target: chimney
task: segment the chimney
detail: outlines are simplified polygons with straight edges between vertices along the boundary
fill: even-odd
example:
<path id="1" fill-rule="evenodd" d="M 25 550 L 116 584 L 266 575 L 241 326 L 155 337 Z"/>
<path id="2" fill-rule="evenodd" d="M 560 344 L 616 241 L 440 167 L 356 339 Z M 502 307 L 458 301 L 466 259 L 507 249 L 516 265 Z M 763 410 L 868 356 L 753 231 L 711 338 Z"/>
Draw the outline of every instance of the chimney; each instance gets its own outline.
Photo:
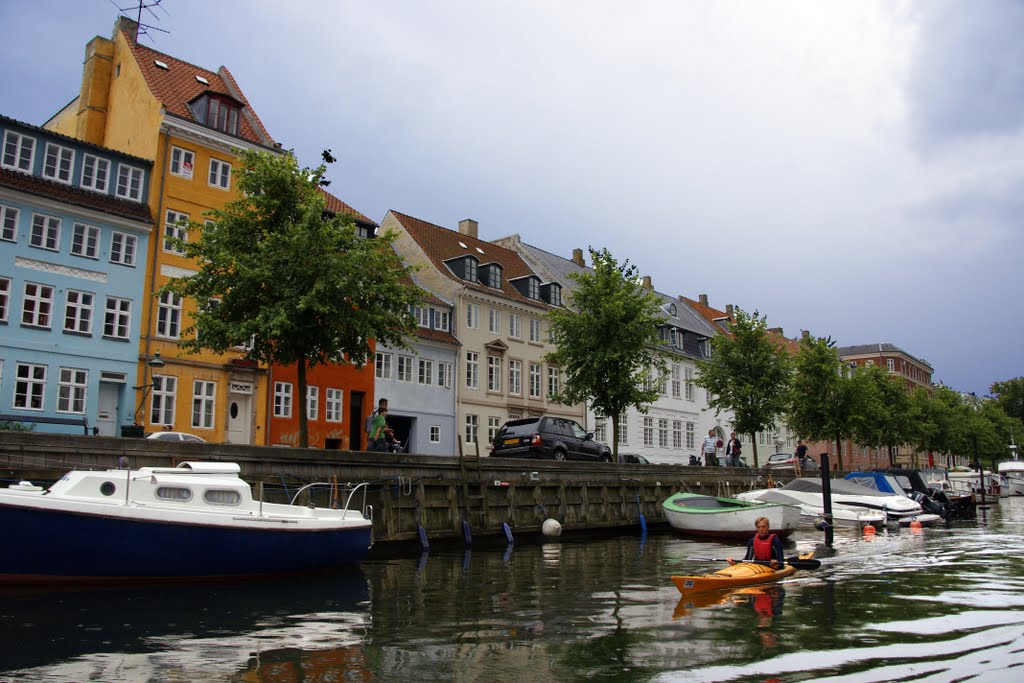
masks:
<path id="1" fill-rule="evenodd" d="M 572 262 L 580 267 L 585 267 L 583 256 L 583 250 L 580 248 L 574 248 L 572 252 Z"/>
<path id="2" fill-rule="evenodd" d="M 700 294 L 699 297 L 699 303 L 704 306 L 709 306 L 708 294 Z"/>
<path id="3" fill-rule="evenodd" d="M 471 219 L 464 219 L 458 222 L 458 232 L 474 239 L 478 239 L 478 221 Z"/>
<path id="4" fill-rule="evenodd" d="M 734 315 L 734 311 L 733 306 L 732 304 L 727 304 L 725 309 L 726 315 L 729 319 L 733 319 Z"/>
<path id="5" fill-rule="evenodd" d="M 642 279 L 642 284 L 643 288 L 649 291 L 653 289 L 652 280 L 651 276 L 645 275 Z"/>
<path id="6" fill-rule="evenodd" d="M 801 338 L 805 339 L 810 337 L 810 333 L 809 330 L 801 330 Z"/>
<path id="7" fill-rule="evenodd" d="M 783 328 L 781 327 L 775 327 L 773 328 L 769 328 L 768 332 L 772 332 L 777 334 L 780 336 L 784 336 Z"/>

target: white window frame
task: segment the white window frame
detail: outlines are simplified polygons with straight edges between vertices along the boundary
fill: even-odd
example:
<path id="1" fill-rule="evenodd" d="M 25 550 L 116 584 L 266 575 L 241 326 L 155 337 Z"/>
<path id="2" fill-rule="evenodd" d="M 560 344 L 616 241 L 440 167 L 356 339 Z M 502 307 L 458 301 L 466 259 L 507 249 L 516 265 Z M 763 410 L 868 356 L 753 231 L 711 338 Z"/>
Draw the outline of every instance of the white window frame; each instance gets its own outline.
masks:
<path id="1" fill-rule="evenodd" d="M 108 339 L 129 340 L 131 332 L 131 315 L 132 299 L 108 296 L 106 300 L 103 336 Z"/>
<path id="2" fill-rule="evenodd" d="M 466 303 L 466 315 L 467 313 L 466 322 L 467 328 L 472 329 L 478 329 L 479 325 L 479 304 L 471 303 Z"/>
<path id="3" fill-rule="evenodd" d="M 666 418 L 658 418 L 657 428 L 658 446 L 662 448 L 667 448 L 669 444 L 669 420 Z"/>
<path id="4" fill-rule="evenodd" d="M 29 241 L 30 246 L 55 252 L 59 250 L 62 218 L 37 213 L 33 213 L 32 224 Z"/>
<path id="5" fill-rule="evenodd" d="M 650 416 L 644 416 L 642 420 L 642 442 L 645 447 L 654 447 L 654 418 Z"/>
<path id="6" fill-rule="evenodd" d="M 73 174 L 75 150 L 52 142 L 47 142 L 45 148 L 44 161 L 42 177 L 64 184 L 71 184 Z"/>
<path id="7" fill-rule="evenodd" d="M 684 371 L 684 393 L 686 401 L 695 401 L 695 394 L 693 380 L 694 374 L 693 369 L 688 367 Z"/>
<path id="8" fill-rule="evenodd" d="M 86 409 L 86 400 L 88 385 L 88 371 L 84 369 L 59 367 L 57 407 L 55 411 L 59 413 L 84 414 Z"/>
<path id="9" fill-rule="evenodd" d="M 441 310 L 435 309 L 434 329 L 450 332 L 450 312 L 447 310 Z"/>
<path id="10" fill-rule="evenodd" d="M 683 420 L 672 420 L 672 448 L 678 450 L 682 449 L 683 439 Z"/>
<path id="11" fill-rule="evenodd" d="M 476 443 L 478 437 L 479 423 L 478 416 L 474 414 L 467 414 L 465 418 L 465 428 L 464 435 L 466 444 L 471 444 Z"/>
<path id="12" fill-rule="evenodd" d="M 429 329 L 430 327 L 430 308 L 425 306 L 413 306 L 413 314 L 417 321 L 418 326 Z"/>
<path id="13" fill-rule="evenodd" d="M 0 322 L 7 322 L 10 309 L 10 295 L 12 280 L 6 277 L 0 277 Z"/>
<path id="14" fill-rule="evenodd" d="M 100 227 L 76 222 L 73 225 L 72 241 L 70 251 L 71 254 L 85 258 L 94 259 L 98 258 L 101 233 Z"/>
<path id="15" fill-rule="evenodd" d="M 517 314 L 509 314 L 509 336 L 514 339 L 521 339 L 521 316 Z"/>
<path id="16" fill-rule="evenodd" d="M 619 417 L 618 433 L 616 435 L 619 445 L 628 445 L 628 414 L 624 412 Z"/>
<path id="17" fill-rule="evenodd" d="M 274 397 L 273 416 L 277 418 L 292 418 L 292 384 L 288 382 L 275 381 L 274 386 Z"/>
<path id="18" fill-rule="evenodd" d="M 508 366 L 509 370 L 508 389 L 508 394 L 515 396 L 521 395 L 522 391 L 522 361 L 515 359 L 510 359 Z"/>
<path id="19" fill-rule="evenodd" d="M 168 339 L 179 339 L 181 331 L 181 318 L 183 307 L 183 299 L 170 291 L 160 295 L 158 302 L 158 315 L 156 329 L 156 335 Z"/>
<path id="20" fill-rule="evenodd" d="M 547 396 L 552 396 L 558 392 L 560 388 L 560 370 L 558 367 L 548 366 L 548 389 Z"/>
<path id="21" fill-rule="evenodd" d="M 469 389 L 479 389 L 479 352 L 466 351 L 466 387 Z"/>
<path id="22" fill-rule="evenodd" d="M 78 290 L 68 289 L 65 296 L 65 306 L 63 331 L 74 334 L 91 335 L 94 316 L 95 293 Z"/>
<path id="23" fill-rule="evenodd" d="M 132 267 L 135 266 L 138 239 L 135 235 L 114 230 L 111 234 L 110 259 L 111 263 Z"/>
<path id="24" fill-rule="evenodd" d="M 53 309 L 54 286 L 31 282 L 26 282 L 24 288 L 24 294 L 22 306 L 22 326 L 50 329 Z"/>
<path id="25" fill-rule="evenodd" d="M 20 209 L 12 206 L 0 204 L 0 240 L 13 242 L 17 242 L 19 220 L 20 216 Z"/>
<path id="26" fill-rule="evenodd" d="M 375 363 L 375 375 L 376 379 L 390 380 L 392 376 L 392 353 L 376 352 Z"/>
<path id="27" fill-rule="evenodd" d="M 217 383 L 213 381 L 195 379 L 193 383 L 192 416 L 191 426 L 195 429 L 214 429 L 215 425 L 216 391 Z"/>
<path id="28" fill-rule="evenodd" d="M 493 443 L 496 438 L 501 425 L 501 418 L 497 416 L 488 416 L 488 439 L 487 443 Z"/>
<path id="29" fill-rule="evenodd" d="M 319 386 L 307 385 L 306 402 L 307 420 L 312 421 L 318 420 L 319 406 Z"/>
<path id="30" fill-rule="evenodd" d="M 671 369 L 671 392 L 672 398 L 680 399 L 682 395 L 681 388 L 682 383 L 681 378 L 681 367 L 677 364 L 672 364 Z"/>
<path id="31" fill-rule="evenodd" d="M 215 158 L 211 158 L 209 168 L 208 183 L 210 186 L 225 190 L 230 190 L 232 169 L 230 163 Z"/>
<path id="32" fill-rule="evenodd" d="M 489 308 L 489 321 L 488 330 L 490 333 L 501 334 L 501 312 L 499 309 Z"/>
<path id="33" fill-rule="evenodd" d="M 429 443 L 440 443 L 441 439 L 441 429 L 439 425 L 429 425 Z"/>
<path id="34" fill-rule="evenodd" d="M 411 356 L 400 354 L 399 353 L 397 361 L 397 380 L 401 382 L 405 382 L 409 383 L 413 382 L 413 360 L 415 359 Z"/>
<path id="35" fill-rule="evenodd" d="M 429 359 L 419 359 L 418 362 L 417 374 L 418 383 L 422 385 L 431 385 L 433 382 L 433 361 Z"/>
<path id="36" fill-rule="evenodd" d="M 528 370 L 529 374 L 529 398 L 541 398 L 542 394 L 542 389 L 541 385 L 542 377 L 542 373 L 541 364 L 530 362 Z"/>
<path id="37" fill-rule="evenodd" d="M 685 447 L 690 450 L 694 449 L 696 446 L 696 431 L 695 422 L 685 422 Z"/>
<path id="38" fill-rule="evenodd" d="M 13 408 L 21 410 L 42 411 L 45 404 L 45 394 L 47 370 L 47 366 L 42 364 L 26 363 L 16 363 L 15 389 L 13 403 Z"/>
<path id="39" fill-rule="evenodd" d="M 450 389 L 452 385 L 453 371 L 454 368 L 453 363 L 444 361 L 437 361 L 437 385 L 445 388 Z"/>
<path id="40" fill-rule="evenodd" d="M 172 146 L 171 150 L 169 171 L 173 175 L 185 178 L 191 180 L 194 174 L 195 154 L 193 151 L 178 147 Z"/>
<path id="41" fill-rule="evenodd" d="M 144 181 L 144 175 L 142 169 L 121 163 L 118 167 L 118 175 L 115 193 L 118 197 L 137 202 L 141 201 Z"/>
<path id="42" fill-rule="evenodd" d="M 108 190 L 110 179 L 110 161 L 105 158 L 86 153 L 83 158 L 81 186 L 87 189 L 106 194 Z"/>
<path id="43" fill-rule="evenodd" d="M 177 376 L 153 375 L 150 408 L 150 423 L 156 425 L 174 425 L 175 419 Z"/>
<path id="44" fill-rule="evenodd" d="M 178 211 L 170 209 L 166 211 L 165 218 L 163 246 L 163 251 L 169 253 L 183 255 L 184 251 L 177 248 L 168 242 L 167 237 L 175 237 L 185 241 L 188 239 L 188 227 L 189 215 Z M 183 226 L 181 222 L 185 223 Z"/>
<path id="45" fill-rule="evenodd" d="M 540 320 L 535 318 L 531 318 L 529 324 L 529 342 L 541 343 L 542 329 Z"/>
<path id="46" fill-rule="evenodd" d="M 326 389 L 325 398 L 325 421 L 330 422 L 339 423 L 343 421 L 343 390 L 339 388 L 329 388 Z"/>
<path id="47" fill-rule="evenodd" d="M 0 152 L 0 166 L 24 173 L 32 173 L 33 168 L 36 139 L 12 130 L 5 131 L 3 148 Z"/>
<path id="48" fill-rule="evenodd" d="M 487 391 L 500 393 L 502 384 L 502 365 L 500 356 L 488 355 L 487 360 L 488 364 L 487 375 Z"/>

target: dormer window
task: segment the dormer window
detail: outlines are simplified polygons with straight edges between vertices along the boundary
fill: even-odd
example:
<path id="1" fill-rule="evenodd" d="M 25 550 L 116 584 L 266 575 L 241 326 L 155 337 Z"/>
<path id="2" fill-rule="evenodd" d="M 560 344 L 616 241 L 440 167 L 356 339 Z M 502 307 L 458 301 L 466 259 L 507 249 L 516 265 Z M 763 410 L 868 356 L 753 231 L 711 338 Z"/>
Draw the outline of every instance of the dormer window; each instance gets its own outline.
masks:
<path id="1" fill-rule="evenodd" d="M 478 265 L 476 259 L 471 257 L 467 257 L 464 262 L 464 279 L 473 282 L 478 282 Z"/>
<path id="2" fill-rule="evenodd" d="M 238 102 L 228 97 L 211 93 L 205 93 L 189 105 L 197 119 L 209 127 L 235 136 L 239 135 L 239 126 L 241 107 Z"/>
<path id="3" fill-rule="evenodd" d="M 501 289 L 502 285 L 502 269 L 500 265 L 492 264 L 487 269 L 487 281 L 486 283 L 490 288 Z"/>
<path id="4" fill-rule="evenodd" d="M 553 282 L 544 285 L 541 287 L 542 299 L 553 306 L 562 306 L 561 291 L 561 285 Z"/>
<path id="5" fill-rule="evenodd" d="M 540 300 L 540 282 L 535 278 L 530 278 L 527 282 L 527 297 L 534 300 Z"/>

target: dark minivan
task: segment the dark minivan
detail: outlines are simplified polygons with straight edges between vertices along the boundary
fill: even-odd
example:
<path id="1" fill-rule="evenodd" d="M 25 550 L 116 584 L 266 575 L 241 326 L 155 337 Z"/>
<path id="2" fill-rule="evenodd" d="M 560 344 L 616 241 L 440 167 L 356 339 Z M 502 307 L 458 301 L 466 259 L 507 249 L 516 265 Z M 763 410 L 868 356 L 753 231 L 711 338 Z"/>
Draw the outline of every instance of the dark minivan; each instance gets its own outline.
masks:
<path id="1" fill-rule="evenodd" d="M 578 459 L 611 462 L 611 451 L 607 445 L 593 439 L 593 434 L 587 432 L 574 420 L 558 417 L 545 416 L 518 419 L 506 422 L 500 429 L 492 445 L 490 456 L 495 457 L 511 457 L 552 458 L 556 460 Z"/>

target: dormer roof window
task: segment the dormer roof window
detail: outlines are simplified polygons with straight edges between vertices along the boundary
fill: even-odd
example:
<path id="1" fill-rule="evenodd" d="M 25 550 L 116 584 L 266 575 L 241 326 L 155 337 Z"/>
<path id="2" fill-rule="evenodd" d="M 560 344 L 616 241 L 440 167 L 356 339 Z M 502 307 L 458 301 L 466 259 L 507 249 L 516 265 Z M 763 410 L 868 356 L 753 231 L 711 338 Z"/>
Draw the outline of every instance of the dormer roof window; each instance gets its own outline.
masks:
<path id="1" fill-rule="evenodd" d="M 235 136 L 239 135 L 239 129 L 241 106 L 237 101 L 226 96 L 207 92 L 189 104 L 190 109 L 199 121 L 209 127 Z"/>
<path id="2" fill-rule="evenodd" d="M 546 302 L 553 306 L 562 306 L 561 288 L 562 289 L 560 284 L 553 282 L 541 286 L 542 299 Z"/>
<path id="3" fill-rule="evenodd" d="M 491 264 L 486 267 L 486 285 L 495 289 L 502 289 L 502 269 L 500 265 L 496 264 Z"/>

